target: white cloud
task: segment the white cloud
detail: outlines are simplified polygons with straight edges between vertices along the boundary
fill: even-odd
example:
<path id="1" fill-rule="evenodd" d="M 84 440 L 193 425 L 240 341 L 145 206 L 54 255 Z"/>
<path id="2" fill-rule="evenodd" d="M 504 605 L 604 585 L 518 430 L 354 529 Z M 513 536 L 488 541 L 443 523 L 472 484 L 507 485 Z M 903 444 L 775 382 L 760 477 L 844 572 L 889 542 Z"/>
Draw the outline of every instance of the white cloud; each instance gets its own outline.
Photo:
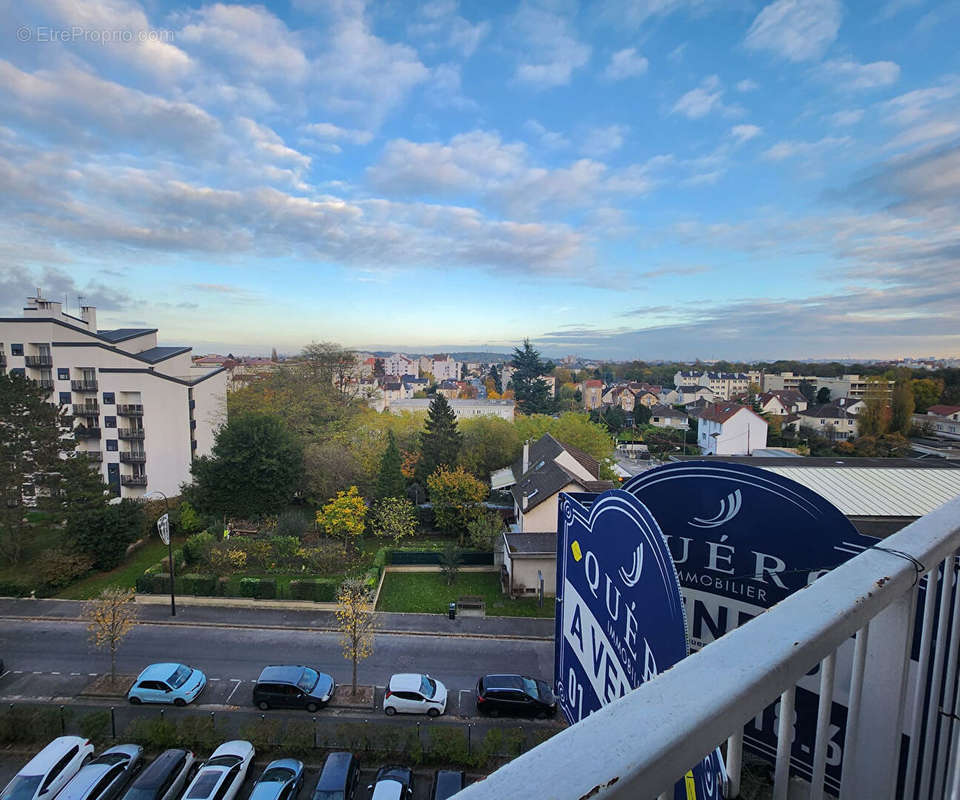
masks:
<path id="1" fill-rule="evenodd" d="M 327 141 L 344 141 L 358 145 L 365 145 L 373 139 L 373 133 L 364 130 L 344 128 L 327 122 L 307 124 L 303 129 L 308 136 Z"/>
<path id="2" fill-rule="evenodd" d="M 743 79 L 736 84 L 737 91 L 744 93 L 757 90 L 759 88 L 759 84 L 755 81 L 751 79 Z"/>
<path id="3" fill-rule="evenodd" d="M 866 64 L 862 64 L 851 60 L 830 60 L 823 63 L 818 70 L 821 79 L 838 88 L 850 91 L 872 89 L 888 86 L 899 80 L 900 68 L 896 63 L 888 61 L 879 61 Z"/>
<path id="4" fill-rule="evenodd" d="M 458 14 L 459 4 L 454 0 L 434 0 L 418 6 L 415 18 L 407 27 L 410 37 L 427 40 L 425 45 L 431 49 L 448 48 L 468 58 L 474 53 L 479 45 L 489 33 L 491 27 L 489 22 L 482 21 L 475 24 Z"/>
<path id="5" fill-rule="evenodd" d="M 599 19 L 608 25 L 613 26 L 619 29 L 624 28 L 635 30 L 641 28 L 648 19 L 655 17 L 664 17 L 685 8 L 696 10 L 709 4 L 709 0 L 604 0 L 599 5 Z"/>
<path id="6" fill-rule="evenodd" d="M 560 150 L 570 147 L 571 143 L 568 137 L 562 133 L 549 130 L 539 122 L 531 119 L 526 121 L 523 126 L 524 131 L 529 135 L 537 138 L 542 146 L 552 150 Z"/>
<path id="7" fill-rule="evenodd" d="M 513 19 L 513 29 L 521 36 L 522 42 L 521 62 L 516 67 L 515 80 L 536 89 L 547 89 L 568 84 L 575 70 L 584 66 L 590 59 L 591 47 L 580 41 L 566 19 L 551 12 L 526 6 L 519 10 Z"/>
<path id="8" fill-rule="evenodd" d="M 732 127 L 730 133 L 739 143 L 744 143 L 762 134 L 763 130 L 761 127 L 750 124 L 743 124 Z"/>
<path id="9" fill-rule="evenodd" d="M 828 118 L 831 123 L 836 126 L 843 127 L 851 126 L 857 124 L 864 116 L 864 109 L 848 109 L 833 113 Z"/>
<path id="10" fill-rule="evenodd" d="M 648 68 L 648 59 L 639 54 L 634 47 L 614 52 L 604 74 L 607 79 L 615 81 L 638 76 L 645 74 Z"/>
<path id="11" fill-rule="evenodd" d="M 774 161 L 780 161 L 795 157 L 811 157 L 822 153 L 822 152 L 851 144 L 853 140 L 849 137 L 824 137 L 817 141 L 787 140 L 780 141 L 763 152 L 762 156 L 765 160 Z"/>
<path id="12" fill-rule="evenodd" d="M 596 127 L 589 129 L 580 150 L 588 155 L 600 157 L 619 150 L 622 146 L 629 130 L 629 126 L 613 124 L 613 125 Z"/>
<path id="13" fill-rule="evenodd" d="M 690 119 L 699 119 L 714 111 L 718 111 L 724 108 L 722 101 L 724 90 L 721 85 L 718 76 L 713 75 L 704 79 L 699 87 L 689 91 L 679 98 L 672 108 L 671 113 L 679 113 Z"/>
<path id="14" fill-rule="evenodd" d="M 750 49 L 767 51 L 775 55 L 797 62 L 818 59 L 836 38 L 841 22 L 842 8 L 839 0 L 775 0 L 761 11 L 752 24 L 745 38 L 745 44 Z"/>

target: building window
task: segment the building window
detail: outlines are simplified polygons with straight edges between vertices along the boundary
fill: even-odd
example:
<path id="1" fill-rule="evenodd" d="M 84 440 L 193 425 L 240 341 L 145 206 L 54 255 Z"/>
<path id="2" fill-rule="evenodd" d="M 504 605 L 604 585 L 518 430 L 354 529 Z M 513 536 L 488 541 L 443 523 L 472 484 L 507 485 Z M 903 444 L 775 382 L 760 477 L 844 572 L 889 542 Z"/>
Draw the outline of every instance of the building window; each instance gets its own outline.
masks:
<path id="1" fill-rule="evenodd" d="M 106 439 L 106 450 L 109 452 L 118 452 L 118 440 Z"/>
<path id="2" fill-rule="evenodd" d="M 11 343 L 11 355 L 18 356 L 24 356 L 23 343 Z"/>
<path id="3" fill-rule="evenodd" d="M 104 428 L 117 428 L 117 420 L 116 416 L 104 416 Z"/>
<path id="4" fill-rule="evenodd" d="M 23 377 L 25 376 L 25 368 L 13 368 L 9 370 L 11 375 L 17 375 Z"/>
<path id="5" fill-rule="evenodd" d="M 69 368 L 57 368 L 57 376 L 58 380 L 70 380 L 70 375 Z"/>
<path id="6" fill-rule="evenodd" d="M 115 392 L 103 392 L 103 405 L 115 405 Z"/>
<path id="7" fill-rule="evenodd" d="M 71 402 L 71 392 L 59 392 L 59 403 L 62 405 L 69 405 Z"/>

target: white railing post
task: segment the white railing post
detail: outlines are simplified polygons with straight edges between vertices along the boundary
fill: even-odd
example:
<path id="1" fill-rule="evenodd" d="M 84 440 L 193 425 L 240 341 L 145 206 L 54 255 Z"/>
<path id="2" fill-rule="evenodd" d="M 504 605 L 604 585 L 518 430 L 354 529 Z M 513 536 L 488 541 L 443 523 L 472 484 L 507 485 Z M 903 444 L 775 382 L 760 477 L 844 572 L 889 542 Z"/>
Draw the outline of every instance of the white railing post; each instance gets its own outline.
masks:
<path id="1" fill-rule="evenodd" d="M 854 751 L 844 753 L 843 800 L 850 798 L 892 799 L 896 790 L 904 703 L 906 695 L 908 673 L 907 666 L 912 633 L 916 591 L 908 591 L 870 621 L 865 657 L 860 701 L 856 710 L 858 718 L 853 721 L 858 734 L 850 744 Z"/>

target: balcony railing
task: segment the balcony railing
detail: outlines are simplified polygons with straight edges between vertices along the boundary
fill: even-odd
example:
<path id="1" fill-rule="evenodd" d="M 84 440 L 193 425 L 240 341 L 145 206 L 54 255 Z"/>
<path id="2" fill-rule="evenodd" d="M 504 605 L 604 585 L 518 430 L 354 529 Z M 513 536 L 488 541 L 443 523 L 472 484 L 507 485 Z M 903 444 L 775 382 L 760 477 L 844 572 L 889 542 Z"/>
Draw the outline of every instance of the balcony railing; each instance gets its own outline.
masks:
<path id="1" fill-rule="evenodd" d="M 73 404 L 72 408 L 74 416 L 89 417 L 98 417 L 100 414 L 100 408 L 98 404 Z"/>
<path id="2" fill-rule="evenodd" d="M 5 354 L 0 354 L 0 368 L 5 368 L 7 365 L 7 358 Z"/>
<path id="3" fill-rule="evenodd" d="M 120 428 L 118 431 L 118 437 L 122 440 L 143 440 L 145 435 L 143 428 Z"/>
<path id="4" fill-rule="evenodd" d="M 84 440 L 93 439 L 100 440 L 102 433 L 102 429 L 99 427 L 78 427 L 73 430 L 75 438 L 79 440 Z"/>
<path id="5" fill-rule="evenodd" d="M 145 451 L 122 451 L 120 454 L 120 461 L 124 463 L 145 463 L 146 459 Z"/>
<path id="6" fill-rule="evenodd" d="M 960 693 L 957 686 L 960 661 L 960 591 L 954 591 L 960 544 L 960 498 L 956 498 L 876 546 L 859 554 L 759 616 L 676 664 L 669 670 L 536 747 L 457 795 L 458 800 L 488 800 L 524 796 L 594 799 L 672 797 L 674 782 L 721 742 L 727 740 L 728 797 L 739 795 L 743 726 L 780 697 L 773 800 L 787 799 L 796 684 L 819 665 L 820 696 L 809 798 L 821 800 L 828 751 L 841 743 L 831 741 L 831 697 L 849 680 L 840 798 L 942 800 L 960 798 Z M 837 668 L 837 650 L 855 636 L 850 675 Z M 919 664 L 910 668 L 916 621 L 920 622 Z M 921 619 L 916 616 L 919 587 L 927 588 Z M 901 762 L 905 770 L 902 794 L 897 792 Z"/>
<path id="7" fill-rule="evenodd" d="M 121 483 L 125 486 L 147 486 L 147 475 L 125 475 L 121 477 Z"/>
<path id="8" fill-rule="evenodd" d="M 103 455 L 101 451 L 89 450 L 76 450 L 75 455 L 85 456 L 90 462 L 101 462 L 103 459 Z"/>
<path id="9" fill-rule="evenodd" d="M 71 389 L 75 392 L 98 392 L 98 382 L 95 380 L 73 380 L 71 383 Z"/>
<path id="10" fill-rule="evenodd" d="M 52 355 L 27 355 L 25 358 L 25 366 L 33 368 L 48 367 L 52 367 Z"/>
<path id="11" fill-rule="evenodd" d="M 52 379 L 42 378 L 35 381 L 40 387 L 40 388 L 51 392 L 54 386 L 54 382 Z"/>
<path id="12" fill-rule="evenodd" d="M 117 414 L 121 416 L 135 417 L 143 415 L 143 406 L 140 404 L 118 404 L 117 409 Z"/>

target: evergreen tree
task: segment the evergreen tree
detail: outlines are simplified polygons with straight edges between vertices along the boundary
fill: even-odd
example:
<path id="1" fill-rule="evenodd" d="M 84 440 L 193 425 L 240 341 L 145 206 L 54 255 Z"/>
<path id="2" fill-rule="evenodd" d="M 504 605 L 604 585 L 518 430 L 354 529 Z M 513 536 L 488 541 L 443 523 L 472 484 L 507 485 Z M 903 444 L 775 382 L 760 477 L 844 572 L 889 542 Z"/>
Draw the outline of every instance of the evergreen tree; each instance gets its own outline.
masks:
<path id="1" fill-rule="evenodd" d="M 445 396 L 438 393 L 431 403 L 424 431 L 421 435 L 420 444 L 421 455 L 416 468 L 416 479 L 422 485 L 426 485 L 426 480 L 440 466 L 453 467 L 457 461 L 462 442 L 462 436 L 457 428 L 456 417 Z"/>
<path id="2" fill-rule="evenodd" d="M 488 375 L 493 381 L 495 390 L 499 394 L 503 394 L 503 389 L 501 372 L 496 364 L 492 364 Z"/>
<path id="3" fill-rule="evenodd" d="M 394 434 L 391 429 L 388 433 L 388 443 L 381 460 L 380 468 L 376 488 L 376 499 L 393 498 L 404 498 L 406 489 L 406 480 L 402 473 L 402 458 Z"/>
<path id="4" fill-rule="evenodd" d="M 548 371 L 547 365 L 541 360 L 539 352 L 531 345 L 529 339 L 524 339 L 522 347 L 515 348 L 511 364 L 515 369 L 512 382 L 518 409 L 522 414 L 553 413 L 554 405 L 548 385 L 539 378 Z"/>

